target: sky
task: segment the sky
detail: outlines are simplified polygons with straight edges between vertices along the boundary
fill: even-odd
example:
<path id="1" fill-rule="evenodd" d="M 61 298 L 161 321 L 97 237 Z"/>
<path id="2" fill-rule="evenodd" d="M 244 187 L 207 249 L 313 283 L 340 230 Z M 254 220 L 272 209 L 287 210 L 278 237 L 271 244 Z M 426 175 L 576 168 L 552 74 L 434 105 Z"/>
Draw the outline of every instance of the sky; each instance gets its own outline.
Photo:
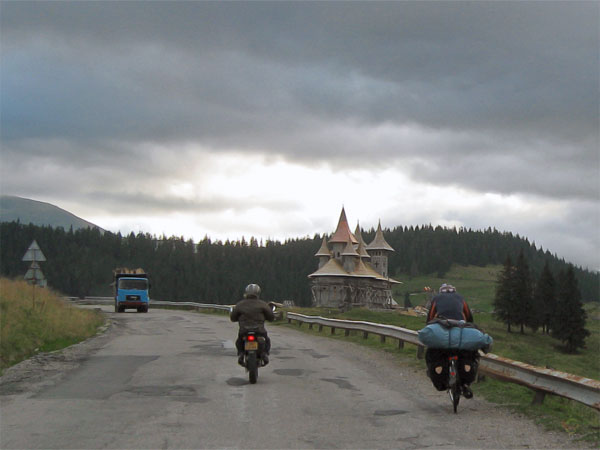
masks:
<path id="1" fill-rule="evenodd" d="M 191 239 L 287 239 L 333 233 L 343 205 L 352 229 L 359 223 L 363 229 L 430 224 L 512 232 L 572 263 L 594 270 L 600 269 L 600 219 L 599 44 L 600 2 L 457 2 L 180 2 L 29 2 L 0 2 L 0 47 L 1 193 L 52 203 L 110 231 L 140 232 Z"/>

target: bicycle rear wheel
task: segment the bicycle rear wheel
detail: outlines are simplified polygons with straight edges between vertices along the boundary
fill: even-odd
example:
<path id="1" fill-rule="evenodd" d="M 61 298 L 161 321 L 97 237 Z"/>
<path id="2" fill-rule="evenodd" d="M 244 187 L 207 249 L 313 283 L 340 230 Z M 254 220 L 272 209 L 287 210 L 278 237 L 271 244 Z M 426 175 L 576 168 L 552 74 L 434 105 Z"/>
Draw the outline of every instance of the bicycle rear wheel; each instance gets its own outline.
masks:
<path id="1" fill-rule="evenodd" d="M 461 391 L 459 378 L 456 365 L 456 360 L 451 358 L 449 366 L 449 390 L 448 390 L 453 406 L 453 410 L 456 415 L 457 409 L 460 399 Z"/>
<path id="2" fill-rule="evenodd" d="M 457 410 L 460 399 L 461 391 L 460 393 L 460 388 L 458 385 L 454 385 L 451 389 L 451 396 L 453 403 L 453 409 L 454 413 L 457 413 Z"/>

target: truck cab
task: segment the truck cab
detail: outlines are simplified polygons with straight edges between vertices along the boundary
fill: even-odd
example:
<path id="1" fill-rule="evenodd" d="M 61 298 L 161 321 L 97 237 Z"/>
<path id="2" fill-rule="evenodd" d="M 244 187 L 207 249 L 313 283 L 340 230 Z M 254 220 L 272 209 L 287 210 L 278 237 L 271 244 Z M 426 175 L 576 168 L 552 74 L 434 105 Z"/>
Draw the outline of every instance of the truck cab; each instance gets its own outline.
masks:
<path id="1" fill-rule="evenodd" d="M 115 285 L 115 312 L 123 312 L 128 308 L 135 308 L 139 312 L 148 312 L 149 306 L 149 296 L 148 291 L 149 287 L 149 283 L 147 275 L 138 273 L 137 274 L 119 273 L 115 275 L 114 287 Z"/>

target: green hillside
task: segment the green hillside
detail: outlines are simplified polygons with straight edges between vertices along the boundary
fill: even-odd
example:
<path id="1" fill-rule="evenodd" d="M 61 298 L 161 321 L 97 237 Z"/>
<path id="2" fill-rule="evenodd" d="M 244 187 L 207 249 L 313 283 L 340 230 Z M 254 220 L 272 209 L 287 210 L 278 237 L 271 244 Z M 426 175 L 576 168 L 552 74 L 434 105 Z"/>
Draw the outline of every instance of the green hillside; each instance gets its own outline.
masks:
<path id="1" fill-rule="evenodd" d="M 423 287 L 428 286 L 437 290 L 441 284 L 446 283 L 453 284 L 469 303 L 470 307 L 476 311 L 491 312 L 493 308 L 492 304 L 495 293 L 495 283 L 499 272 L 503 266 L 495 265 L 483 267 L 453 265 L 443 278 L 434 275 L 426 276 L 410 277 L 405 274 L 400 274 L 395 277 L 404 284 L 394 286 L 393 293 L 397 302 L 403 307 L 405 291 L 410 293 L 410 300 L 413 306 L 425 305 L 427 297 Z"/>

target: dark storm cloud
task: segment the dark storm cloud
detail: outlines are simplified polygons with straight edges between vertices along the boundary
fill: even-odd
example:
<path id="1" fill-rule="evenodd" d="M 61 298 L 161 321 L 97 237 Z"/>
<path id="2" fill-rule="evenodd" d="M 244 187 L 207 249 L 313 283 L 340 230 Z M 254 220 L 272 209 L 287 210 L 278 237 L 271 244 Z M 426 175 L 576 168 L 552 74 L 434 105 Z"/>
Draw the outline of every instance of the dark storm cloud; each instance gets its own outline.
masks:
<path id="1" fill-rule="evenodd" d="M 128 133 L 122 119 L 129 118 L 130 134 L 143 133 L 154 127 L 142 127 L 147 123 L 160 124 L 165 117 L 168 123 L 154 134 L 170 137 L 186 132 L 197 138 L 213 127 L 202 127 L 195 133 L 193 114 L 216 115 L 215 124 L 232 111 L 258 112 L 263 120 L 269 120 L 268 110 L 292 107 L 294 113 L 314 114 L 328 119 L 353 120 L 369 123 L 414 121 L 432 127 L 481 128 L 507 128 L 526 133 L 531 126 L 570 138 L 596 130 L 597 101 L 598 5 L 594 3 L 559 2 L 397 3 L 218 3 L 196 2 L 164 3 L 41 3 L 9 3 L 4 5 L 2 26 L 8 66 L 3 75 L 29 74 L 32 79 L 19 82 L 22 88 L 49 94 L 47 84 L 54 85 L 47 106 L 58 108 L 59 99 L 69 99 L 72 114 L 94 108 L 108 123 L 96 123 L 99 132 Z M 233 117 L 233 124 L 253 130 L 255 122 Z M 93 118 L 82 118 L 84 131 L 91 132 Z M 16 90 L 9 75 L 7 95 Z M 23 99 L 23 93 L 15 92 L 16 99 Z"/>

